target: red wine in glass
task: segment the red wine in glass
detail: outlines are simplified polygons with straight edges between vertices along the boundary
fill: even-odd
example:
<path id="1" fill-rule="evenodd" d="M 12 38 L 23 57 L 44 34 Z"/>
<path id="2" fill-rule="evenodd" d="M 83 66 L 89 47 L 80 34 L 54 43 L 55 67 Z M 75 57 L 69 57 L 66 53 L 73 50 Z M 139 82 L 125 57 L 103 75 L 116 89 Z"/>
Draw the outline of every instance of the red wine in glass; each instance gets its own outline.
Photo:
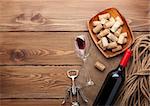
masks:
<path id="1" fill-rule="evenodd" d="M 82 39 L 78 37 L 76 40 L 77 44 L 79 48 L 80 49 L 84 49 L 85 47 L 85 43 L 84 39 Z"/>

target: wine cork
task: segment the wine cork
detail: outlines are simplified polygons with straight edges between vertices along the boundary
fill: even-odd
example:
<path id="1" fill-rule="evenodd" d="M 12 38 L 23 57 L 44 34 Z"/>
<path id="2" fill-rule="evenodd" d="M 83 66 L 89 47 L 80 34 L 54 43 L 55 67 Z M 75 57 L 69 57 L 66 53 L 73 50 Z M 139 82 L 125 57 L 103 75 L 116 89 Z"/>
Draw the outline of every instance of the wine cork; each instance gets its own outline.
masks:
<path id="1" fill-rule="evenodd" d="M 119 44 L 116 48 L 112 49 L 112 52 L 116 52 L 122 50 L 122 46 L 120 45 Z"/>
<path id="2" fill-rule="evenodd" d="M 110 42 L 108 43 L 115 42 L 113 41 L 108 38 L 108 42 Z"/>
<path id="3" fill-rule="evenodd" d="M 107 47 L 108 45 L 108 41 L 106 37 L 102 37 L 101 39 L 103 47 Z"/>
<path id="4" fill-rule="evenodd" d="M 104 18 L 103 17 L 100 21 L 100 22 L 102 25 L 106 23 L 107 21 L 108 23 L 108 20 Z"/>
<path id="5" fill-rule="evenodd" d="M 104 23 L 104 28 L 109 28 L 113 26 L 115 22 L 115 20 L 112 16 L 107 23 L 106 21 L 105 25 Z"/>
<path id="6" fill-rule="evenodd" d="M 116 31 L 121 25 L 122 24 L 118 21 L 116 21 L 112 27 L 111 30 L 112 32 L 116 32 Z"/>
<path id="7" fill-rule="evenodd" d="M 115 42 L 116 41 L 118 41 L 118 39 L 114 34 L 110 33 L 106 36 L 109 38 L 109 39 Z"/>
<path id="8" fill-rule="evenodd" d="M 115 22 L 114 16 L 113 18 L 112 16 L 109 20 L 112 22 Z"/>
<path id="9" fill-rule="evenodd" d="M 121 35 L 125 37 L 127 37 L 127 32 L 124 32 L 119 35 Z"/>
<path id="10" fill-rule="evenodd" d="M 112 42 L 108 44 L 107 49 L 112 49 L 117 47 L 117 43 L 116 42 Z"/>
<path id="11" fill-rule="evenodd" d="M 93 21 L 93 26 L 98 26 L 96 25 L 101 24 L 101 22 L 99 21 Z"/>
<path id="12" fill-rule="evenodd" d="M 127 38 L 124 38 L 123 44 L 126 44 L 127 42 Z"/>
<path id="13" fill-rule="evenodd" d="M 105 35 L 109 34 L 110 30 L 109 29 L 105 29 L 103 30 L 96 36 L 100 39 L 102 37 L 107 36 Z"/>
<path id="14" fill-rule="evenodd" d="M 124 39 L 125 37 L 122 33 L 119 37 L 117 42 L 119 43 L 117 44 L 123 44 L 124 43 Z"/>
<path id="15" fill-rule="evenodd" d="M 109 19 L 110 18 L 110 14 L 108 13 L 104 14 L 98 16 L 100 21 L 102 19 L 104 19 L 102 18 Z"/>
<path id="16" fill-rule="evenodd" d="M 123 23 L 122 19 L 118 16 L 115 18 L 117 22 L 118 20 L 122 26 L 123 24 Z"/>
<path id="17" fill-rule="evenodd" d="M 119 35 L 120 35 L 122 31 L 122 27 L 118 28 L 118 29 L 115 33 L 114 32 L 115 36 L 119 37 Z"/>
<path id="18" fill-rule="evenodd" d="M 106 67 L 105 66 L 105 65 L 98 61 L 95 63 L 95 67 L 101 71 L 104 71 Z"/>
<path id="19" fill-rule="evenodd" d="M 94 28 L 93 29 L 94 34 L 95 33 L 99 33 L 101 30 L 103 28 L 101 24 L 99 24 Z"/>
<path id="20" fill-rule="evenodd" d="M 105 51 L 106 49 L 106 47 L 103 47 L 101 39 L 99 42 L 98 40 L 98 44 L 102 49 L 103 50 Z"/>

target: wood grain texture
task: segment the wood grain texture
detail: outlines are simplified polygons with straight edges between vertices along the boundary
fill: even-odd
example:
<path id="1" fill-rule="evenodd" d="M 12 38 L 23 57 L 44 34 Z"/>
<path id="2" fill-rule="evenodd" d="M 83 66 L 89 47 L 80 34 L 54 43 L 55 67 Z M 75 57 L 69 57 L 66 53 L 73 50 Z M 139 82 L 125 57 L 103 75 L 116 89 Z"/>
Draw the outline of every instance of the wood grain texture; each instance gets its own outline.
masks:
<path id="1" fill-rule="evenodd" d="M 65 95 L 65 90 L 69 87 L 71 82 L 69 78 L 66 75 L 66 71 L 73 68 L 78 69 L 80 68 L 77 66 L 36 66 L 1 66 L 0 69 L 0 98 L 29 98 L 63 98 Z"/>
<path id="2" fill-rule="evenodd" d="M 28 106 L 26 105 L 31 106 L 61 106 L 61 103 L 62 99 L 9 99 L 5 100 L 1 100 L 0 103 L 1 106 Z"/>
<path id="3" fill-rule="evenodd" d="M 59 100 L 61 100 L 65 95 L 65 89 L 70 85 L 70 81 L 65 74 L 67 69 L 71 69 L 73 68 L 78 69 L 81 67 L 77 66 L 1 66 L 0 69 L 0 102 L 5 106 L 14 106 L 12 105 L 17 106 L 17 105 L 22 106 L 27 105 L 32 106 L 37 105 L 41 106 L 51 104 L 51 103 L 47 102 L 46 101 L 50 99 L 50 101 L 57 98 Z M 94 45 L 92 42 L 92 44 L 91 53 L 86 63 L 86 67 L 90 72 L 90 74 L 95 83 L 95 85 L 91 87 L 89 87 L 85 89 L 84 90 L 85 95 L 88 97 L 89 101 L 89 106 L 91 106 L 107 74 L 118 65 L 120 60 L 122 56 L 122 54 L 113 58 L 107 59 L 104 57 Z M 103 72 L 101 72 L 94 67 L 94 63 L 98 60 L 101 62 L 106 65 L 106 70 Z M 85 74 L 85 70 L 80 71 L 80 76 L 77 80 L 82 83 L 85 79 L 84 80 Z M 142 34 L 144 32 L 135 32 L 134 35 L 136 37 Z M 56 106 L 59 106 L 59 103 L 55 100 L 52 104 L 52 106 L 56 104 Z M 73 32 L 69 32 L 67 33 L 71 33 Z M 24 100 L 21 99 L 26 99 Z"/>
<path id="4" fill-rule="evenodd" d="M 0 65 L 81 65 L 82 62 L 81 61 L 77 56 L 74 51 L 74 47 L 73 40 L 76 35 L 83 34 L 89 36 L 89 33 L 85 32 L 37 32 L 0 32 Z M 99 55 L 103 55 L 101 53 L 96 47 L 93 43 L 92 40 L 90 40 L 92 45 L 91 46 L 91 54 L 96 53 Z M 134 32 L 133 34 L 136 38 L 136 36 L 142 34 L 139 32 Z"/>
<path id="5" fill-rule="evenodd" d="M 65 95 L 65 90 L 70 84 L 70 79 L 67 78 L 66 73 L 67 70 L 72 68 L 79 69 L 82 63 L 80 59 L 75 55 L 73 47 L 73 40 L 74 36 L 81 34 L 85 34 L 89 36 L 88 32 L 82 32 L 87 31 L 86 22 L 93 16 L 106 8 L 112 7 L 116 7 L 125 17 L 129 23 L 135 37 L 144 33 L 138 31 L 150 31 L 150 0 L 73 0 L 14 0 L 0 0 L 0 106 L 61 106 L 62 99 Z M 95 85 L 91 87 L 87 87 L 84 91 L 89 100 L 89 106 L 91 106 L 108 72 L 113 68 L 117 67 L 118 64 L 123 54 L 113 58 L 107 59 L 102 55 L 91 40 L 92 44 L 91 46 L 90 55 L 86 63 L 86 67 L 95 83 Z M 106 70 L 102 72 L 95 68 L 94 63 L 98 60 L 106 65 Z M 80 75 L 77 80 L 82 84 L 85 80 L 85 70 L 81 70 Z M 25 31 L 34 31 L 32 32 L 23 32 Z M 6 31 L 14 31 L 12 32 L 4 32 Z M 42 31 L 48 31 L 46 32 L 40 32 Z M 69 32 L 63 32 L 65 31 L 71 31 Z M 66 106 L 70 106 L 68 103 Z M 82 103 L 81 106 L 85 106 Z M 18 31 L 20 32 L 13 32 Z"/>
<path id="6" fill-rule="evenodd" d="M 74 52 L 74 49 L 73 38 L 77 35 L 81 34 L 80 32 L 73 33 L 71 32 L 28 32 L 0 32 L 0 65 L 16 65 L 14 64 L 25 65 L 39 64 L 58 65 L 76 65 L 82 64 L 80 60 Z M 87 34 L 88 33 L 83 32 L 82 34 Z"/>
<path id="7" fill-rule="evenodd" d="M 126 17 L 127 21 L 131 22 L 131 24 L 130 25 L 133 31 L 150 31 L 150 15 L 149 17 L 150 9 L 150 5 L 149 7 L 150 1 L 148 0 L 117 0 L 77 0 L 73 1 L 67 0 L 32 0 L 1 0 L 0 3 L 0 31 L 87 31 L 86 24 L 87 20 L 91 20 L 89 19 L 96 14 L 104 9 L 111 7 L 115 7 Z"/>

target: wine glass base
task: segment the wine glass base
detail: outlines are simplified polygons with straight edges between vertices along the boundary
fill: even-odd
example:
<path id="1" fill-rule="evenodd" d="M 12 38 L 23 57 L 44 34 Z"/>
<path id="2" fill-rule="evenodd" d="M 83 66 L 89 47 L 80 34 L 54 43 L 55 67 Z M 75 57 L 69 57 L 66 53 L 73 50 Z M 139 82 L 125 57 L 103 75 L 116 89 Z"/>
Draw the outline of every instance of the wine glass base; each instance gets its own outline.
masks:
<path id="1" fill-rule="evenodd" d="M 87 82 L 87 86 L 91 86 L 94 85 L 94 82 L 91 80 Z"/>

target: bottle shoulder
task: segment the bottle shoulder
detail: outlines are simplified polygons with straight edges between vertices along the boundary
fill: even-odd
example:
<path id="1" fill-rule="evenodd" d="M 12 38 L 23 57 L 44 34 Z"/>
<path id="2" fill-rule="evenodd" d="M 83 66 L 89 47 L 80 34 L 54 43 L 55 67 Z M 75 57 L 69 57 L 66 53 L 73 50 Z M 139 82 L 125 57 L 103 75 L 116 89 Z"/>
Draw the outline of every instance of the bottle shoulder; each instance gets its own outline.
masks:
<path id="1" fill-rule="evenodd" d="M 118 67 L 119 68 L 115 69 L 108 73 L 108 76 L 110 76 L 114 78 L 123 77 L 124 78 L 125 77 L 125 73 L 124 68 Z"/>

